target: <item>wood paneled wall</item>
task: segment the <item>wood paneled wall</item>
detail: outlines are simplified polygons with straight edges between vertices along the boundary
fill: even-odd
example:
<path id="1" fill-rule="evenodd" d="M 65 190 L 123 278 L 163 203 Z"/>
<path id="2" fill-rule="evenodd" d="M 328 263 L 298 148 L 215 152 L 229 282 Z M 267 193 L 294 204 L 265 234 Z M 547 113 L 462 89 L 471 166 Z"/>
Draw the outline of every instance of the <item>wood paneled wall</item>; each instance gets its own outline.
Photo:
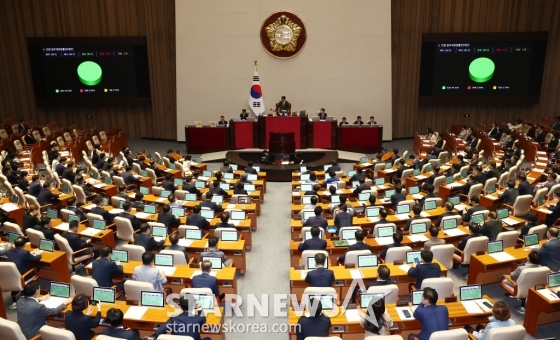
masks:
<path id="1" fill-rule="evenodd" d="M 1 0 L 0 5 L 0 118 L 13 116 L 17 118 L 33 119 L 42 124 L 56 120 L 62 126 L 76 123 L 81 127 L 96 127 L 102 130 L 108 130 L 114 127 L 122 127 L 130 138 L 148 137 L 153 138 L 176 139 L 175 18 L 175 0 Z M 26 37 L 79 37 L 82 36 L 147 36 L 152 107 L 51 108 L 36 108 L 26 42 Z"/>
<path id="2" fill-rule="evenodd" d="M 555 116 L 560 114 L 560 1 L 554 0 L 392 0 L 392 42 L 393 138 L 411 137 L 417 130 L 420 134 L 429 126 L 440 132 L 454 124 L 476 125 L 479 121 L 489 125 L 493 121 L 512 121 L 517 118 L 539 121 L 542 116 Z M 418 105 L 418 92 L 422 33 L 496 32 L 516 32 L 518 31 L 549 31 L 549 37 L 541 97 L 539 105 L 527 106 L 455 105 Z M 471 116 L 465 118 L 465 113 Z"/>

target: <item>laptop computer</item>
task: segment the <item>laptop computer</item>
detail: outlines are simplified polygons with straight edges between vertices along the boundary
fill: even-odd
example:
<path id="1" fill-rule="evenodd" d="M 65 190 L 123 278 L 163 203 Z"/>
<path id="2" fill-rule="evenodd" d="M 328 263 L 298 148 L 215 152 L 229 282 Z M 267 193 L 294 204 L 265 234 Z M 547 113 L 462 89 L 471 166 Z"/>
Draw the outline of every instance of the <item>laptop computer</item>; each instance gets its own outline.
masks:
<path id="1" fill-rule="evenodd" d="M 252 181 L 254 181 L 258 180 L 258 175 L 256 174 L 247 174 L 247 180 Z"/>
<path id="2" fill-rule="evenodd" d="M 460 289 L 460 300 L 462 301 L 477 300 L 482 299 L 482 285 L 469 285 L 465 286 L 461 286 Z"/>
<path id="3" fill-rule="evenodd" d="M 64 184 L 63 185 L 62 183 L 61 188 L 62 193 L 67 195 L 70 194 L 70 189 L 68 185 Z"/>
<path id="4" fill-rule="evenodd" d="M 388 189 L 390 190 L 386 190 L 385 193 L 385 199 L 390 199 L 391 196 L 395 194 L 395 190 L 393 189 Z"/>
<path id="5" fill-rule="evenodd" d="M 124 209 L 123 206 L 124 208 L 124 204 L 127 202 L 124 200 L 119 200 L 118 208 L 120 209 Z"/>
<path id="6" fill-rule="evenodd" d="M 222 190 L 226 191 L 230 190 L 230 185 L 227 183 L 220 183 L 219 185 Z"/>
<path id="7" fill-rule="evenodd" d="M 156 212 L 156 206 L 154 205 L 146 204 L 145 206 L 144 204 L 143 211 L 144 213 L 153 214 L 157 213 Z"/>
<path id="8" fill-rule="evenodd" d="M 355 189 L 356 188 L 360 185 L 359 182 L 360 181 L 352 181 L 351 186 L 351 188 Z"/>
<path id="9" fill-rule="evenodd" d="M 160 197 L 162 198 L 166 198 L 170 195 L 171 195 L 172 192 L 169 190 L 162 190 L 160 193 Z"/>
<path id="10" fill-rule="evenodd" d="M 560 272 L 555 272 L 557 273 L 551 273 L 547 274 L 547 284 L 548 288 L 557 291 L 560 287 Z"/>
<path id="11" fill-rule="evenodd" d="M 358 201 L 368 201 L 371 195 L 371 193 L 370 192 L 367 192 L 363 193 L 359 193 L 358 196 Z"/>
<path id="12" fill-rule="evenodd" d="M 183 217 L 185 216 L 185 212 L 184 208 L 172 207 L 171 210 L 172 215 L 176 216 L 177 217 Z"/>
<path id="13" fill-rule="evenodd" d="M 249 193 L 256 191 L 256 186 L 253 184 L 244 184 L 244 189 Z"/>
<path id="14" fill-rule="evenodd" d="M 467 178 L 468 174 L 466 171 L 463 171 L 459 174 L 461 174 L 461 179 L 463 179 Z"/>
<path id="15" fill-rule="evenodd" d="M 382 178 L 375 178 L 374 180 L 374 184 L 377 186 L 381 186 L 385 184 L 385 178 L 381 177 Z"/>
<path id="16" fill-rule="evenodd" d="M 370 255 L 358 255 L 358 268 L 378 267 L 378 255 L 376 254 L 372 254 Z"/>
<path id="17" fill-rule="evenodd" d="M 40 239 L 39 248 L 39 249 L 43 251 L 54 252 L 55 246 L 55 242 L 51 240 L 44 239 Z"/>
<path id="18" fill-rule="evenodd" d="M 303 205 L 307 205 L 311 204 L 311 198 L 315 196 L 311 195 L 305 195 L 303 196 L 302 197 L 302 203 Z"/>
<path id="19" fill-rule="evenodd" d="M 57 210 L 52 209 L 48 209 L 46 215 L 48 217 L 52 219 L 57 219 L 58 214 Z"/>
<path id="20" fill-rule="evenodd" d="M 238 165 L 236 164 L 230 164 L 230 168 L 231 167 L 233 171 L 237 171 L 238 169 Z"/>
<path id="21" fill-rule="evenodd" d="M 115 303 L 115 299 L 116 293 L 114 288 L 106 287 L 94 287 L 93 290 L 93 300 L 113 304 Z"/>
<path id="22" fill-rule="evenodd" d="M 406 252 L 406 260 L 408 264 L 415 263 L 420 263 L 421 259 L 421 251 L 408 251 L 410 252 Z"/>
<path id="23" fill-rule="evenodd" d="M 414 177 L 419 176 L 420 176 L 421 172 L 421 170 L 419 169 L 414 169 L 413 174 Z"/>
<path id="24" fill-rule="evenodd" d="M 182 179 L 178 178 L 175 178 L 174 181 L 174 185 L 177 186 L 182 186 L 183 184 L 183 183 Z"/>
<path id="25" fill-rule="evenodd" d="M 412 234 L 423 234 L 427 232 L 427 223 L 423 222 L 419 223 L 415 223 L 413 222 L 410 227 L 411 233 Z"/>
<path id="26" fill-rule="evenodd" d="M 212 220 L 214 217 L 214 211 L 212 210 L 202 209 L 201 212 L 201 216 L 207 219 L 208 220 Z"/>
<path id="27" fill-rule="evenodd" d="M 93 179 L 98 180 L 99 178 L 99 173 L 95 171 L 92 173 L 92 175 Z"/>
<path id="28" fill-rule="evenodd" d="M 494 194 L 496 191 L 496 185 L 491 185 L 487 187 L 487 190 L 488 194 Z"/>
<path id="29" fill-rule="evenodd" d="M 453 229 L 457 228 L 457 219 L 454 218 L 452 219 L 443 220 L 443 230 L 446 230 Z"/>
<path id="30" fill-rule="evenodd" d="M 314 211 L 303 211 L 302 214 L 302 220 L 305 221 L 311 217 L 315 216 L 315 215 Z"/>
<path id="31" fill-rule="evenodd" d="M 9 243 L 12 243 L 13 244 L 17 238 L 21 236 L 21 235 L 17 233 L 9 232 L 8 235 L 8 239 Z"/>
<path id="32" fill-rule="evenodd" d="M 170 161 L 169 168 L 171 170 L 175 170 L 176 166 L 175 167 L 175 163 L 171 163 Z"/>
<path id="33" fill-rule="evenodd" d="M 300 190 L 304 192 L 311 191 L 313 190 L 313 184 L 302 184 L 301 183 Z"/>
<path id="34" fill-rule="evenodd" d="M 258 174 L 260 171 L 260 166 L 258 166 L 254 165 L 253 168 L 254 169 L 257 171 Z"/>
<path id="35" fill-rule="evenodd" d="M 312 238 L 311 232 L 312 231 L 308 230 L 303 234 L 303 241 L 307 240 Z M 323 230 L 324 229 L 320 228 L 319 239 L 323 239 Z"/>
<path id="36" fill-rule="evenodd" d="M 229 230 L 227 231 L 222 231 L 221 234 L 221 241 L 223 241 L 236 242 L 238 239 L 238 232 L 237 230 L 233 230 L 229 231 Z"/>
<path id="37" fill-rule="evenodd" d="M 202 163 L 202 158 L 201 157 L 197 157 L 195 160 L 195 163 L 199 163 L 198 164 Z"/>
<path id="38" fill-rule="evenodd" d="M 392 236 L 394 232 L 394 228 L 391 226 L 387 226 L 389 227 L 378 227 L 377 230 L 377 237 L 390 237 Z"/>
<path id="39" fill-rule="evenodd" d="M 148 171 L 146 170 L 141 170 L 140 173 L 141 177 L 148 177 Z"/>
<path id="40" fill-rule="evenodd" d="M 359 159 L 359 163 L 363 164 L 364 163 L 368 162 L 368 161 L 367 157 L 362 157 Z"/>
<path id="41" fill-rule="evenodd" d="M 300 173 L 304 173 L 307 172 L 307 167 L 305 166 L 300 166 Z"/>
<path id="42" fill-rule="evenodd" d="M 201 240 L 202 238 L 202 230 L 198 229 L 199 230 L 193 229 L 186 229 L 185 232 L 185 237 L 186 239 L 197 240 Z"/>
<path id="43" fill-rule="evenodd" d="M 371 207 L 366 207 L 365 213 L 366 217 L 370 218 L 373 217 L 375 218 L 379 216 L 379 213 L 382 207 L 374 206 L 369 206 Z"/>
<path id="44" fill-rule="evenodd" d="M 426 172 L 432 172 L 433 170 L 433 166 L 430 164 L 429 163 L 426 167 Z"/>
<path id="45" fill-rule="evenodd" d="M 529 247 L 534 248 L 539 242 L 539 235 L 536 233 L 532 233 L 534 234 L 527 234 L 523 236 L 524 244 L 525 247 Z"/>
<path id="46" fill-rule="evenodd" d="M 192 294 L 195 303 L 198 303 L 203 310 L 213 310 L 214 308 L 214 303 L 215 297 L 214 295 L 204 294 Z"/>
<path id="47" fill-rule="evenodd" d="M 224 179 L 227 180 L 233 180 L 234 178 L 234 174 L 232 173 L 224 173 L 223 176 Z"/>
<path id="48" fill-rule="evenodd" d="M 450 184 L 454 182 L 454 180 L 453 176 L 449 176 L 447 177 L 446 178 L 446 184 Z"/>
<path id="49" fill-rule="evenodd" d="M 197 200 L 197 195 L 193 193 L 186 193 L 185 196 L 184 200 L 186 201 L 190 201 L 192 202 Z"/>
<path id="50" fill-rule="evenodd" d="M 70 288 L 70 284 L 58 282 L 51 282 L 50 284 L 50 288 L 49 293 L 51 297 L 49 300 L 53 299 L 56 301 L 60 301 L 60 303 L 64 303 L 70 296 L 71 289 Z"/>
<path id="51" fill-rule="evenodd" d="M 108 185 L 112 183 L 112 181 L 111 177 L 105 177 L 104 179 L 104 183 Z"/>
<path id="52" fill-rule="evenodd" d="M 350 170 L 348 171 L 347 172 L 347 177 L 351 178 L 353 176 L 357 173 L 356 170 Z"/>
<path id="53" fill-rule="evenodd" d="M 154 292 L 142 291 L 141 294 L 140 304 L 141 306 L 152 307 L 164 307 L 165 298 L 165 294 L 162 292 Z"/>
<path id="54" fill-rule="evenodd" d="M 300 181 L 306 181 L 310 178 L 310 174 L 301 174 L 300 177 Z"/>
<path id="55" fill-rule="evenodd" d="M 357 230 L 351 229 L 345 229 L 347 230 L 342 230 L 340 237 L 341 240 L 354 240 L 356 239 L 355 234 Z"/>
<path id="56" fill-rule="evenodd" d="M 448 199 L 448 201 L 454 205 L 459 205 L 460 203 L 460 197 L 456 196 L 450 196 Z"/>
<path id="57" fill-rule="evenodd" d="M 541 206 L 545 204 L 546 202 L 546 195 L 542 195 L 537 198 L 538 207 L 539 206 Z"/>
<path id="58" fill-rule="evenodd" d="M 119 250 L 116 249 L 112 250 L 111 260 L 114 261 L 118 260 L 122 263 L 128 263 L 128 251 L 126 250 Z"/>
<path id="59" fill-rule="evenodd" d="M 144 195 L 149 195 L 149 188 L 147 187 L 142 186 L 139 188 L 139 192 L 143 194 Z"/>
<path id="60" fill-rule="evenodd" d="M 377 297 L 384 298 L 385 294 L 380 292 L 376 292 L 374 293 L 362 293 L 360 296 L 360 307 L 361 309 L 365 309 L 368 308 L 369 305 L 373 298 Z"/>
<path id="61" fill-rule="evenodd" d="M 80 220 L 79 216 L 78 216 L 74 214 L 68 214 L 68 220 L 67 222 L 69 223 L 73 221 L 81 222 L 80 221 Z"/>
<path id="62" fill-rule="evenodd" d="M 491 254 L 504 251 L 503 250 L 503 240 L 498 240 L 494 241 L 491 241 L 487 243 L 487 248 L 488 254 Z"/>
<path id="63" fill-rule="evenodd" d="M 437 208 L 437 201 L 435 200 L 428 200 L 424 202 L 424 210 L 427 211 L 433 210 Z"/>
<path id="64" fill-rule="evenodd" d="M 154 262 L 155 266 L 168 267 L 173 267 L 174 265 L 174 256 L 170 254 L 155 254 L 154 257 Z"/>
<path id="65" fill-rule="evenodd" d="M 103 220 L 94 219 L 93 222 L 93 228 L 96 229 L 101 230 L 105 230 L 106 228 L 106 222 L 107 221 Z"/>
<path id="66" fill-rule="evenodd" d="M 331 195 L 331 203 L 335 204 L 339 204 L 340 202 L 340 196 L 338 195 Z"/>
<path id="67" fill-rule="evenodd" d="M 408 193 L 411 195 L 419 194 L 420 190 L 419 186 L 412 186 L 408 188 Z"/>
<path id="68" fill-rule="evenodd" d="M 505 208 L 501 209 L 497 209 L 496 211 L 497 215 L 497 219 L 501 219 L 508 218 L 509 216 L 509 209 Z"/>
<path id="69" fill-rule="evenodd" d="M 233 210 L 230 212 L 230 216 L 231 220 L 245 220 L 246 218 L 246 211 L 240 210 Z"/>
<path id="70" fill-rule="evenodd" d="M 471 222 L 474 223 L 483 223 L 484 221 L 484 213 L 480 213 L 476 214 L 472 214 L 471 218 Z"/>
<path id="71" fill-rule="evenodd" d="M 308 257 L 307 260 L 307 269 L 311 270 L 316 268 L 315 258 L 313 257 Z M 328 257 L 325 261 L 324 268 L 328 268 Z"/>
<path id="72" fill-rule="evenodd" d="M 222 264 L 222 259 L 221 257 L 217 257 L 203 256 L 202 259 L 202 261 L 210 261 L 212 264 L 212 269 L 222 269 L 223 263 Z"/>
<path id="73" fill-rule="evenodd" d="M 318 298 L 320 303 L 323 311 L 328 310 L 333 310 L 333 309 L 336 304 L 336 297 L 332 295 L 319 295 L 321 296 L 315 295 L 309 295 L 308 298 L 307 304 L 308 310 L 312 307 L 311 305 L 310 298 L 314 298 L 316 304 Z"/>
<path id="74" fill-rule="evenodd" d="M 397 214 L 406 214 L 410 213 L 410 205 L 408 204 L 403 204 L 401 205 L 397 205 Z"/>
<path id="75" fill-rule="evenodd" d="M 195 181 L 195 188 L 200 189 L 205 188 L 205 182 L 201 181 Z"/>
<path id="76" fill-rule="evenodd" d="M 156 226 L 152 226 L 152 235 L 154 239 L 155 240 L 159 242 L 159 241 L 164 240 L 167 236 L 167 228 L 165 227 Z"/>

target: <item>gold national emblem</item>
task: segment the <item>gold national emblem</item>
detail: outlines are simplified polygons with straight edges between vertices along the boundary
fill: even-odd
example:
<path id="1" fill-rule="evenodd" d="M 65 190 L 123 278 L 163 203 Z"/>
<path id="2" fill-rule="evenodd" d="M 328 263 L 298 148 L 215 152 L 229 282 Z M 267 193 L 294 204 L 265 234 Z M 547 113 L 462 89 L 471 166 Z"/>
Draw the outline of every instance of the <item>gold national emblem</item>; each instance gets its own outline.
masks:
<path id="1" fill-rule="evenodd" d="M 285 15 L 281 15 L 278 19 L 265 28 L 268 37 L 270 41 L 270 47 L 272 51 L 283 51 L 292 52 L 296 51 L 297 41 L 302 31 L 302 28 Z"/>

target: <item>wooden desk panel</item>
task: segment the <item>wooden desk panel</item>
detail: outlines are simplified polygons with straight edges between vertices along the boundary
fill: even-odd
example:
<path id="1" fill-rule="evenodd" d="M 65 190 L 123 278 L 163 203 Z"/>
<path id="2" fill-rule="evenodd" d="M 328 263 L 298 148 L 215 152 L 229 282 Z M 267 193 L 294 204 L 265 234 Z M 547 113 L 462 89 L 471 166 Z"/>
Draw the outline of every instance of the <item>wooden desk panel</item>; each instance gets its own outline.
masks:
<path id="1" fill-rule="evenodd" d="M 536 291 L 534 287 L 529 290 L 525 305 L 526 311 L 523 325 L 528 333 L 536 339 L 537 335 L 538 326 L 546 324 L 555 323 L 560 320 L 560 301 L 551 302 L 546 298 Z"/>

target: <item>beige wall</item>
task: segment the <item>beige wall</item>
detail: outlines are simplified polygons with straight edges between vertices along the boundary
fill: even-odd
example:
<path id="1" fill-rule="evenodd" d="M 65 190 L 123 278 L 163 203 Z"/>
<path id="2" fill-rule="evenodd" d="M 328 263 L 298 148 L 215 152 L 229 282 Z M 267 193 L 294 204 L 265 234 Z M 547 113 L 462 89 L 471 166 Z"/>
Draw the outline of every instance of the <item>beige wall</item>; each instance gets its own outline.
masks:
<path id="1" fill-rule="evenodd" d="M 375 116 L 378 123 L 384 125 L 384 140 L 392 139 L 391 94 L 391 0 L 332 0 L 328 1 L 310 0 L 303 1 L 285 0 L 280 2 L 267 0 L 210 0 L 204 1 L 176 0 L 177 121 L 177 140 L 184 141 L 184 126 L 196 120 L 217 120 L 221 114 L 228 119 L 236 115 L 244 108 L 248 108 L 248 99 L 253 71 L 253 60 L 258 59 L 258 68 L 266 108 L 272 108 L 283 94 L 292 104 L 292 108 L 315 113 L 321 107 L 325 107 L 328 114 L 339 119 L 344 116 L 353 121 L 358 114 L 364 117 Z M 270 56 L 260 44 L 259 30 L 266 17 L 275 11 L 289 11 L 297 14 L 305 23 L 308 36 L 304 49 L 294 58 L 283 60 Z"/>

